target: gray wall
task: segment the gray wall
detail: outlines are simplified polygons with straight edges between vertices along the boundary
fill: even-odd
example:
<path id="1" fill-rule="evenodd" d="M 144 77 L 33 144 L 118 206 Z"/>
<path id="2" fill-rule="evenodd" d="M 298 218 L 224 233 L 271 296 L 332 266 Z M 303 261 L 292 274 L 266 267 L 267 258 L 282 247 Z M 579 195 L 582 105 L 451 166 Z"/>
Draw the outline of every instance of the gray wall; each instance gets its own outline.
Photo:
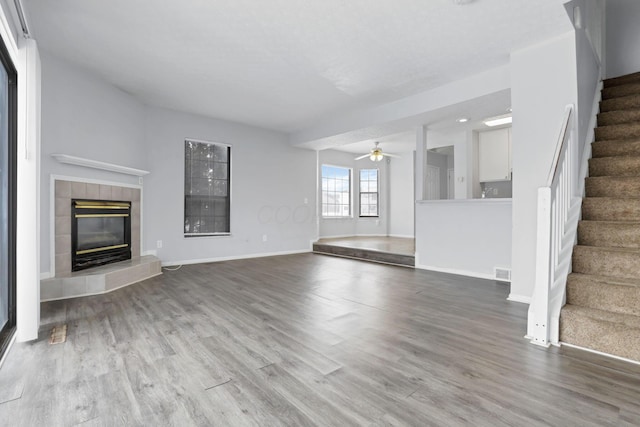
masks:
<path id="1" fill-rule="evenodd" d="M 49 191 L 51 174 L 126 184 L 138 184 L 138 177 L 59 163 L 51 157 L 51 153 L 61 153 L 151 171 L 144 179 L 143 191 L 142 252 L 155 251 L 164 263 L 191 262 L 267 254 L 310 250 L 310 242 L 316 238 L 316 152 L 290 147 L 284 134 L 220 120 L 145 106 L 132 97 L 88 71 L 43 53 L 42 58 L 42 116 L 41 223 L 42 233 L 41 256 L 41 273 L 51 272 L 50 257 L 51 205 Z M 183 238 L 183 146 L 185 137 L 232 144 L 232 190 L 231 237 Z M 155 248 L 158 240 L 164 241 L 161 249 Z"/>
<path id="2" fill-rule="evenodd" d="M 414 152 L 400 153 L 400 158 L 393 158 L 389 165 L 390 185 L 389 196 L 390 200 L 389 207 L 389 235 L 404 237 L 414 237 L 414 215 L 415 207 L 414 184 Z"/>
<path id="3" fill-rule="evenodd" d="M 40 210 L 41 232 L 41 272 L 51 272 L 50 251 L 51 213 L 50 180 L 51 174 L 132 184 L 138 184 L 137 177 L 58 163 L 51 156 L 54 152 L 142 169 L 148 169 L 147 155 L 144 146 L 144 106 L 132 97 L 88 72 L 41 52 L 42 70 L 41 179 L 41 203 Z"/>
<path id="4" fill-rule="evenodd" d="M 608 0 L 606 6 L 606 73 L 608 78 L 610 78 L 640 71 L 640 2 L 637 0 Z"/>

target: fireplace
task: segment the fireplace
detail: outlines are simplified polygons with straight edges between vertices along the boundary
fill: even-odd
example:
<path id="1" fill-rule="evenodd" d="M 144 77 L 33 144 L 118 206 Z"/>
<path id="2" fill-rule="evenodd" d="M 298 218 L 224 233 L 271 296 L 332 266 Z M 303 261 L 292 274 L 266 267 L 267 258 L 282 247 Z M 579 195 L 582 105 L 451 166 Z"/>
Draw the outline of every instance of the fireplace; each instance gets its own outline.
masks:
<path id="1" fill-rule="evenodd" d="M 116 201 L 72 199 L 71 226 L 71 251 L 72 261 L 71 268 L 73 272 L 96 266 L 124 260 L 131 259 L 131 201 Z"/>

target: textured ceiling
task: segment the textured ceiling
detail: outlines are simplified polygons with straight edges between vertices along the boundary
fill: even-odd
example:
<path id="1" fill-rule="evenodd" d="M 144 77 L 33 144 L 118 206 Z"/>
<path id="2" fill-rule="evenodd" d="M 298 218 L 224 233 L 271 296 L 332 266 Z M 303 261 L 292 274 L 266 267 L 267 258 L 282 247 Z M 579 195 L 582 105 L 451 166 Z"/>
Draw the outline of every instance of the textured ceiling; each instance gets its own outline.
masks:
<path id="1" fill-rule="evenodd" d="M 304 129 L 317 121 L 355 108 L 369 106 L 417 93 L 508 62 L 509 52 L 566 31 L 567 17 L 560 0 L 476 0 L 464 6 L 455 5 L 452 0 L 182 0 L 178 1 L 158 0 L 23 0 L 32 32 L 42 49 L 92 70 L 112 83 L 146 103 L 288 132 Z"/>

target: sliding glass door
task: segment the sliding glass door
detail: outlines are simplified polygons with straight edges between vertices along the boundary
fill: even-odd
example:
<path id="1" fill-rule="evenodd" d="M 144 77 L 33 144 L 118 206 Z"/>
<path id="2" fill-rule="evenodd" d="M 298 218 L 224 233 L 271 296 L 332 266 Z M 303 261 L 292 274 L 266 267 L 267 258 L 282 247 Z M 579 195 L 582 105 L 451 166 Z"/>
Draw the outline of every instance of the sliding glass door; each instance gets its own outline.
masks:
<path id="1" fill-rule="evenodd" d="M 4 353 L 15 329 L 16 321 L 16 287 L 15 266 L 16 224 L 16 89 L 16 73 L 5 46 L 0 39 L 0 184 L 0 358 Z"/>

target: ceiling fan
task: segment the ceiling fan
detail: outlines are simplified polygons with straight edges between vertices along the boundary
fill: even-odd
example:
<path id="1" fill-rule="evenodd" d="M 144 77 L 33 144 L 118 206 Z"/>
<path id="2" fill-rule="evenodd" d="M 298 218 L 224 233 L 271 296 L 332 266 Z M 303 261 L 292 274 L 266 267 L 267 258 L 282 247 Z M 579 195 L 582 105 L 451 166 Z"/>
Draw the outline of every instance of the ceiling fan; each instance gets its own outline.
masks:
<path id="1" fill-rule="evenodd" d="M 370 153 L 360 156 L 355 158 L 355 160 L 359 160 L 364 158 L 369 157 L 371 161 L 380 161 L 385 157 L 389 157 L 398 158 L 400 157 L 395 155 L 389 154 L 383 154 L 382 150 L 379 146 L 379 142 L 375 141 L 375 147 L 371 149 Z"/>

